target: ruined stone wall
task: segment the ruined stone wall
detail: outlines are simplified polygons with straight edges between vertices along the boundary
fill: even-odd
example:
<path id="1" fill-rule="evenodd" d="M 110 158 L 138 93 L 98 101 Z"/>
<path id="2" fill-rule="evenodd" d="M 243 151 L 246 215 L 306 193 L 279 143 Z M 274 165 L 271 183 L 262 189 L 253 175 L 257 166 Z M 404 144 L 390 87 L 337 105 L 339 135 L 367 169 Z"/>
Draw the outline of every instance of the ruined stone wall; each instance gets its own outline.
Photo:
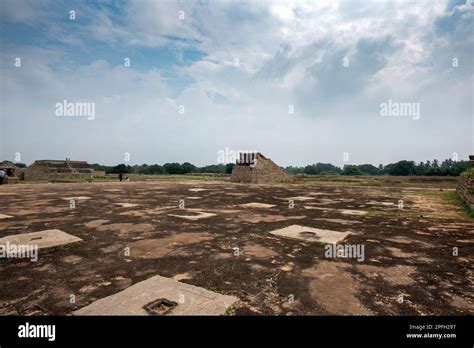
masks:
<path id="1" fill-rule="evenodd" d="M 4 184 L 15 184 L 19 183 L 19 181 L 18 177 L 7 177 L 5 181 L 4 180 Z"/>
<path id="2" fill-rule="evenodd" d="M 247 183 L 256 182 L 256 179 L 254 171 L 255 168 L 251 167 L 248 165 L 241 165 L 235 164 L 233 168 L 231 176 L 231 181 L 234 182 L 242 182 Z"/>
<path id="3" fill-rule="evenodd" d="M 273 162 L 269 159 L 258 158 L 256 168 L 255 166 L 256 172 L 256 181 L 260 183 L 265 183 L 282 182 L 286 181 L 290 176 L 286 173 Z"/>
<path id="4" fill-rule="evenodd" d="M 40 170 L 30 169 L 29 168 L 24 171 L 24 180 L 27 181 L 32 180 L 30 181 L 43 180 L 48 180 L 48 173 Z"/>
<path id="5" fill-rule="evenodd" d="M 30 181 L 47 180 L 75 179 L 83 177 L 90 177 L 94 171 L 92 166 L 83 161 L 68 161 L 46 160 L 37 160 L 32 165 L 25 169 L 24 176 L 24 180 Z"/>
<path id="6" fill-rule="evenodd" d="M 24 181 L 31 181 L 54 180 L 69 179 L 88 178 L 91 176 L 89 173 L 85 174 L 86 173 L 49 173 L 37 170 L 27 169 L 24 173 Z"/>
<path id="7" fill-rule="evenodd" d="M 272 161 L 269 159 L 259 156 L 255 165 L 254 166 L 238 164 L 234 165 L 231 177 L 231 182 L 258 183 L 267 183 L 282 182 L 286 181 L 290 176 L 280 168 Z"/>
<path id="8" fill-rule="evenodd" d="M 474 168 L 471 168 L 461 174 L 459 182 L 457 188 L 457 192 L 468 205 L 474 210 Z"/>
<path id="9" fill-rule="evenodd" d="M 92 175 L 95 177 L 102 177 L 106 176 L 106 172 L 104 171 L 93 170 Z"/>

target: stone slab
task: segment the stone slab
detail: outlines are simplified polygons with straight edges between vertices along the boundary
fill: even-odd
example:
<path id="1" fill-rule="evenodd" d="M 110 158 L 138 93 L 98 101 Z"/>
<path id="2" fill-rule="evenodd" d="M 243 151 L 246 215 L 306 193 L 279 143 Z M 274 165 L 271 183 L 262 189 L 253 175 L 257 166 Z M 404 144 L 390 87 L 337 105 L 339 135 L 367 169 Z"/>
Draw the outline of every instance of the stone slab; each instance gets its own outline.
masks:
<path id="1" fill-rule="evenodd" d="M 345 209 L 347 210 L 341 210 L 341 213 L 345 215 L 351 215 L 360 216 L 365 215 L 369 212 L 365 211 L 359 210 L 351 210 Z"/>
<path id="2" fill-rule="evenodd" d="M 201 188 L 193 188 L 189 189 L 189 191 L 194 192 L 199 192 L 208 190 L 209 189 Z"/>
<path id="3" fill-rule="evenodd" d="M 13 218 L 13 216 L 4 214 L 0 214 L 0 219 L 4 219 Z"/>
<path id="4" fill-rule="evenodd" d="M 75 197 L 68 197 L 62 199 L 67 200 L 69 201 L 72 200 L 86 200 L 91 199 L 91 197 L 85 196 L 77 196 Z"/>
<path id="5" fill-rule="evenodd" d="M 134 207 L 138 206 L 138 204 L 131 203 L 127 203 L 126 202 L 122 203 L 115 203 L 113 204 L 118 205 L 125 208 Z"/>
<path id="6" fill-rule="evenodd" d="M 366 204 L 375 205 L 380 205 L 389 206 L 393 206 L 396 204 L 392 202 L 386 202 L 374 201 L 370 201 Z"/>
<path id="7" fill-rule="evenodd" d="M 37 232 L 21 234 L 7 236 L 0 239 L 0 244 L 4 245 L 8 242 L 9 244 L 24 245 L 36 245 L 38 249 L 54 247 L 68 244 L 76 242 L 82 241 L 82 239 L 64 232 L 60 230 L 56 229 L 51 229 Z"/>
<path id="8" fill-rule="evenodd" d="M 187 220 L 194 221 L 204 219 L 215 216 L 218 214 L 204 212 L 200 211 L 194 211 L 194 210 L 192 211 L 193 215 L 186 215 L 172 214 L 168 214 L 168 216 L 180 218 Z"/>
<path id="9" fill-rule="evenodd" d="M 314 200 L 315 198 L 316 197 L 302 196 L 297 196 L 293 197 L 283 198 L 285 200 L 290 201 L 288 200 L 297 201 L 303 201 Z"/>
<path id="10" fill-rule="evenodd" d="M 143 307 L 148 304 L 159 299 L 166 299 L 177 303 L 177 306 L 165 315 L 223 315 L 229 307 L 239 300 L 237 297 L 219 294 L 199 287 L 179 282 L 175 280 L 157 275 L 153 277 L 133 285 L 122 291 L 113 295 L 100 299 L 85 307 L 73 312 L 73 315 L 148 315 Z"/>
<path id="11" fill-rule="evenodd" d="M 283 237 L 313 242 L 318 242 L 330 244 L 335 244 L 340 242 L 346 238 L 351 232 L 341 232 L 309 227 L 298 225 L 292 225 L 285 228 L 280 229 L 276 230 L 270 232 L 271 234 Z"/>
<path id="12" fill-rule="evenodd" d="M 275 205 L 263 203 L 257 202 L 253 202 L 249 203 L 242 204 L 239 206 L 246 208 L 268 208 L 275 207 Z"/>

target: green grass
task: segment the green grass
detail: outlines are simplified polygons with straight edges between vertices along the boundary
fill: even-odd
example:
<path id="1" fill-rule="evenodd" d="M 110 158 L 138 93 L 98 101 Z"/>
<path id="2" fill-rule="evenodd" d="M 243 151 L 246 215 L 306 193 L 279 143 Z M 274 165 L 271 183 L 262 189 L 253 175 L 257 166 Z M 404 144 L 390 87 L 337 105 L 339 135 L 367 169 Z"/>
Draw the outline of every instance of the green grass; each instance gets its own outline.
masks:
<path id="1" fill-rule="evenodd" d="M 391 188 L 395 187 L 399 188 L 408 187 L 439 188 L 447 189 L 448 188 L 456 188 L 457 178 L 453 177 L 441 177 L 395 176 L 351 176 L 329 175 L 325 176 L 317 175 L 302 175 L 300 174 L 291 176 L 292 183 L 309 186 L 313 185 L 318 186 L 361 186 L 368 187 Z"/>
<path id="2" fill-rule="evenodd" d="M 414 191 L 410 192 L 410 194 L 419 196 L 428 197 L 442 197 L 447 191 L 443 190 L 442 191 L 430 190 L 416 190 L 418 191 Z M 456 192 L 454 191 L 449 191 L 450 192 Z"/>
<path id="3" fill-rule="evenodd" d="M 458 209 L 463 211 L 466 215 L 472 219 L 474 219 L 474 210 L 470 208 L 470 207 L 459 195 L 456 191 L 447 191 L 449 192 L 445 192 L 444 197 L 447 202 L 457 207 Z"/>
<path id="4" fill-rule="evenodd" d="M 235 314 L 236 309 L 235 305 L 232 305 L 225 311 L 224 316 L 234 316 Z"/>
<path id="5" fill-rule="evenodd" d="M 384 216 L 393 217 L 400 217 L 417 218 L 421 218 L 422 216 L 423 215 L 418 212 L 414 211 L 405 209 L 391 210 L 381 210 L 370 209 L 366 210 L 368 212 L 367 216 L 370 217 Z"/>
<path id="6" fill-rule="evenodd" d="M 76 306 L 74 310 L 77 310 L 85 307 L 92 303 L 94 301 L 89 301 L 91 300 L 87 301 L 77 306 Z"/>
<path id="7" fill-rule="evenodd" d="M 46 248 L 40 250 L 41 254 L 46 254 L 59 251 L 63 251 L 68 250 L 76 246 L 76 243 L 79 243 L 77 242 L 72 242 L 67 244 L 59 246 L 55 246 Z"/>
<path id="8" fill-rule="evenodd" d="M 465 170 L 465 171 L 461 173 L 461 176 L 474 176 L 474 166 L 473 168 L 469 168 Z"/>

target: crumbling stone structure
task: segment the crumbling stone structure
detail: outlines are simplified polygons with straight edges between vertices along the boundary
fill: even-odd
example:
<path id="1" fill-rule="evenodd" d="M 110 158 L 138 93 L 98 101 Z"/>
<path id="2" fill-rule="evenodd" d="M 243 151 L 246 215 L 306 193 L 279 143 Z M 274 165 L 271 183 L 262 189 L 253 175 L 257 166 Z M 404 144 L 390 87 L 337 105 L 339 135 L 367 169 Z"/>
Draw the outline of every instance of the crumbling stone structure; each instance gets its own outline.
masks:
<path id="1" fill-rule="evenodd" d="M 3 180 L 3 184 L 7 184 L 18 183 L 19 178 L 18 176 L 21 172 L 20 168 L 17 167 L 13 162 L 7 161 L 2 161 L 4 162 L 0 162 L 0 170 L 4 171 L 6 175 L 4 179 Z"/>
<path id="2" fill-rule="evenodd" d="M 474 154 L 470 156 L 470 162 L 471 168 L 460 174 L 460 179 L 457 188 L 457 192 L 465 202 L 469 205 L 471 209 L 474 209 Z"/>
<path id="3" fill-rule="evenodd" d="M 283 182 L 289 180 L 289 175 L 273 162 L 271 159 L 267 158 L 260 153 L 254 152 L 248 153 L 239 153 L 239 159 L 233 167 L 231 178 L 231 182 L 250 183 L 268 183 Z"/>
<path id="4" fill-rule="evenodd" d="M 24 171 L 24 180 L 38 180 L 61 179 L 72 179 L 82 177 L 89 177 L 93 176 L 94 170 L 92 166 L 85 161 L 72 161 L 66 157 L 66 160 L 37 160 Z"/>

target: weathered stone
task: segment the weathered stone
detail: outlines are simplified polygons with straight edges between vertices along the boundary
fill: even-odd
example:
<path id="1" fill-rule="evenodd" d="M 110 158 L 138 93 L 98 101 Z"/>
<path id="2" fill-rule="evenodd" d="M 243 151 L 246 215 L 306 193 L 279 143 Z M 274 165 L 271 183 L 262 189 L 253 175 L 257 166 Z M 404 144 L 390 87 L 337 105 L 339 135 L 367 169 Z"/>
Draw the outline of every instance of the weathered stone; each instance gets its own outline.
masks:
<path id="1" fill-rule="evenodd" d="M 271 234 L 288 238 L 303 240 L 313 242 L 318 242 L 332 244 L 338 243 L 346 238 L 351 232 L 341 232 L 335 231 L 316 228 L 307 227 L 298 225 L 292 225 L 285 228 L 280 229 L 276 230 L 270 232 Z"/>
<path id="2" fill-rule="evenodd" d="M 256 202 L 252 202 L 250 203 L 242 204 L 239 206 L 246 208 L 268 208 L 275 207 L 275 205 L 263 203 Z"/>
<path id="3" fill-rule="evenodd" d="M 122 203 L 115 203 L 113 204 L 118 205 L 125 208 L 134 207 L 139 205 L 137 204 L 131 203 L 127 203 L 126 202 Z"/>
<path id="4" fill-rule="evenodd" d="M 30 166 L 24 170 L 24 180 L 38 180 L 61 179 L 71 179 L 83 177 L 92 177 L 94 173 L 93 167 L 85 161 L 72 161 L 68 159 L 64 160 L 37 160 Z"/>
<path id="5" fill-rule="evenodd" d="M 465 202 L 469 205 L 471 209 L 474 209 L 474 168 L 472 168 L 462 173 L 461 173 L 457 188 L 457 192 Z"/>
<path id="6" fill-rule="evenodd" d="M 168 214 L 168 216 L 176 217 L 181 218 L 187 220 L 194 221 L 204 219 L 218 215 L 216 214 L 193 210 L 187 210 L 191 213 L 189 215 L 183 214 L 182 215 L 178 214 Z"/>
<path id="7" fill-rule="evenodd" d="M 231 182 L 254 183 L 264 183 L 283 182 L 289 179 L 289 175 L 272 161 L 264 156 L 260 153 L 240 153 L 240 159 L 233 167 L 231 178 Z"/>
<path id="8" fill-rule="evenodd" d="M 236 297 L 219 294 L 202 288 L 180 282 L 157 275 L 151 278 L 133 285 L 122 291 L 116 294 L 100 299 L 85 307 L 73 312 L 74 315 L 148 315 L 144 307 L 148 304 L 160 299 L 165 299 L 178 304 L 167 313 L 167 315 L 223 315 L 229 307 L 239 300 Z"/>
<path id="9" fill-rule="evenodd" d="M 36 245 L 38 249 L 54 247 L 68 244 L 76 242 L 82 241 L 82 239 L 64 232 L 60 230 L 56 229 L 51 229 L 38 232 L 29 233 L 6 236 L 7 237 L 0 238 L 0 245 L 4 245 L 8 243 L 18 245 Z"/>

